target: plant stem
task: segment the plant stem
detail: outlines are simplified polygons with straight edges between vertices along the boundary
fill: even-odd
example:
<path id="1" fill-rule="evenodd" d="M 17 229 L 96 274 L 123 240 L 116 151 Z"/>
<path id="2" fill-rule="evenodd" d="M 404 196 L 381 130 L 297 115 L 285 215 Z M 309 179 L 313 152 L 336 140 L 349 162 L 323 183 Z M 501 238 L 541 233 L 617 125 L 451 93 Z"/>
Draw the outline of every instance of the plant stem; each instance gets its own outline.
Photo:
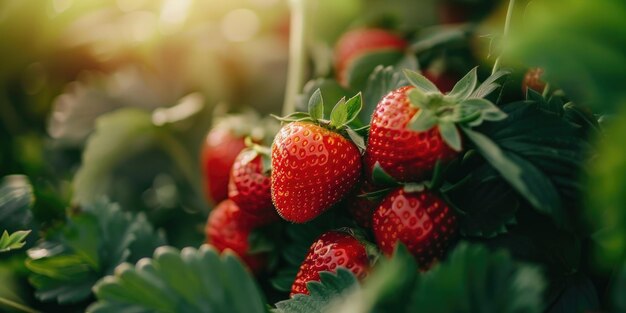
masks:
<path id="1" fill-rule="evenodd" d="M 514 9 L 515 4 L 515 0 L 509 0 L 509 4 L 507 9 L 507 13 L 505 21 L 504 30 L 502 38 L 502 46 L 504 46 L 509 33 L 510 27 L 510 23 L 512 18 L 512 14 Z M 492 74 L 496 73 L 499 69 L 504 49 L 503 48 L 500 54 L 494 63 L 492 71 Z"/>
<path id="2" fill-rule="evenodd" d="M 0 304 L 17 310 L 22 312 L 33 313 L 40 313 L 40 312 L 27 306 L 21 304 L 5 298 L 1 297 L 0 298 Z"/>
<path id="3" fill-rule="evenodd" d="M 289 41 L 289 54 L 287 80 L 282 114 L 287 115 L 295 111 L 296 97 L 303 86 L 306 72 L 308 33 L 309 16 L 308 11 L 310 5 L 308 0 L 291 0 L 291 19 Z"/>

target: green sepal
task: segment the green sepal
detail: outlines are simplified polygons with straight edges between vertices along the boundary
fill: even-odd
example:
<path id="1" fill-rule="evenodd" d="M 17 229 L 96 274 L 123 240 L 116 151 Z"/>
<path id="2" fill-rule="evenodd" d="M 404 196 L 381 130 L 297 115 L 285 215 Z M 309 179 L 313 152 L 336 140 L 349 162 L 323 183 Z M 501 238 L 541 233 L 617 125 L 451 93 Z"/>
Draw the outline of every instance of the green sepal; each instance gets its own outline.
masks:
<path id="1" fill-rule="evenodd" d="M 6 252 L 8 251 L 22 248 L 26 244 L 25 239 L 31 232 L 30 230 L 21 231 L 17 231 L 13 233 L 9 234 L 5 229 L 0 239 L 0 252 Z"/>
<path id="2" fill-rule="evenodd" d="M 468 98 L 472 93 L 476 87 L 478 79 L 477 76 L 477 67 L 475 67 L 460 80 L 456 83 L 452 90 L 448 94 L 448 96 L 454 98 L 458 100 L 463 100 Z"/>
<path id="3" fill-rule="evenodd" d="M 457 128 L 454 123 L 443 122 L 438 124 L 440 134 L 447 145 L 457 152 L 462 150 L 461 136 Z"/>
<path id="4" fill-rule="evenodd" d="M 343 98 L 336 104 L 331 113 L 330 120 L 330 125 L 335 128 L 340 129 L 344 127 L 355 119 L 360 111 L 362 107 L 362 100 L 361 93 L 359 93 L 346 101 Z"/>
<path id="5" fill-rule="evenodd" d="M 436 116 L 429 110 L 419 110 L 408 124 L 408 128 L 412 130 L 420 132 L 429 130 L 433 127 L 438 124 L 438 120 Z"/>
<path id="6" fill-rule="evenodd" d="M 408 193 L 413 193 L 422 192 L 426 189 L 426 185 L 423 183 L 408 183 L 403 185 L 403 190 Z"/>
<path id="7" fill-rule="evenodd" d="M 324 118 L 324 105 L 323 98 L 321 94 L 321 90 L 318 88 L 312 95 L 309 100 L 308 105 L 308 111 L 311 119 L 315 121 Z"/>
<path id="8" fill-rule="evenodd" d="M 404 70 L 405 75 L 410 84 L 418 88 L 427 93 L 440 93 L 439 89 L 429 80 L 424 76 L 417 72 L 409 70 Z"/>
<path id="9" fill-rule="evenodd" d="M 397 186 L 400 184 L 383 169 L 379 162 L 376 162 L 373 168 L 372 173 L 372 180 L 374 184 L 381 186 Z"/>
<path id="10" fill-rule="evenodd" d="M 272 117 L 282 122 L 291 123 L 289 122 L 308 121 L 314 121 L 310 116 L 308 113 L 302 112 L 295 112 L 283 117 L 281 117 L 276 115 L 270 114 Z"/>
<path id="11" fill-rule="evenodd" d="M 349 137 L 357 147 L 362 154 L 366 149 L 366 146 L 364 138 L 357 132 L 349 127 L 345 129 Z"/>
<path id="12" fill-rule="evenodd" d="M 495 90 L 500 87 L 500 84 L 494 83 L 500 78 L 510 74 L 510 72 L 506 70 L 500 70 L 490 76 L 482 83 L 476 89 L 468 98 L 483 98 L 490 94 Z"/>
<path id="13" fill-rule="evenodd" d="M 380 200 L 383 198 L 390 192 L 395 188 L 393 187 L 388 187 L 390 188 L 385 188 L 377 190 L 372 192 L 360 194 L 356 197 L 361 198 L 367 198 L 368 200 L 375 201 Z"/>

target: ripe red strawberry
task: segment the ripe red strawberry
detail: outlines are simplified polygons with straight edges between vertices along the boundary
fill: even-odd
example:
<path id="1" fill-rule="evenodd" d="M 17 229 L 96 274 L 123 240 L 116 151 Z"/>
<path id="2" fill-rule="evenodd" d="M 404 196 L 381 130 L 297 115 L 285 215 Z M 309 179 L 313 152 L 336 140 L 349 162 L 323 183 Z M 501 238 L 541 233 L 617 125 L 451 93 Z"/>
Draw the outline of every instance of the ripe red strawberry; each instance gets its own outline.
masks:
<path id="1" fill-rule="evenodd" d="M 353 186 L 357 183 L 361 169 L 361 163 L 359 150 L 353 143 L 339 134 L 317 125 L 304 122 L 295 122 L 284 126 L 276 136 L 272 149 L 272 167 L 271 184 L 272 198 L 277 211 L 284 219 L 297 223 L 303 223 L 315 218 L 340 200 L 352 190 Z"/>
<path id="2" fill-rule="evenodd" d="M 447 204 L 431 191 L 426 190 L 419 192 L 405 192 L 403 188 L 398 188 L 389 194 L 375 211 L 373 218 L 373 228 L 377 243 L 381 250 L 388 255 L 392 254 L 396 244 L 399 241 L 406 245 L 408 249 L 417 259 L 422 268 L 426 268 L 435 260 L 443 256 L 450 241 L 455 235 L 457 231 L 457 221 L 454 214 Z"/>
<path id="3" fill-rule="evenodd" d="M 457 153 L 445 143 L 437 127 L 433 127 L 426 131 L 414 131 L 407 128 L 407 126 L 419 109 L 411 104 L 406 93 L 415 87 L 406 86 L 395 90 L 386 95 L 378 104 L 371 120 L 370 134 L 365 157 L 365 162 L 370 176 L 375 163 L 379 162 L 386 172 L 398 181 L 417 181 L 426 177 L 434 167 L 438 159 L 446 161 L 454 158 Z"/>
<path id="4" fill-rule="evenodd" d="M 507 116 L 491 102 L 482 98 L 498 87 L 495 81 L 506 73 L 499 72 L 491 76 L 482 84 L 478 86 L 476 69 L 473 69 L 454 86 L 450 92 L 443 94 L 434 83 L 417 72 L 405 71 L 408 81 L 413 85 L 399 88 L 390 92 L 380 100 L 371 118 L 369 140 L 365 156 L 366 174 L 369 179 L 375 164 L 379 163 L 384 170 L 397 181 L 404 182 L 418 181 L 426 179 L 438 161 L 446 162 L 456 157 L 462 149 L 461 137 L 457 125 L 474 128 L 486 120 L 495 121 L 503 119 Z"/>
<path id="5" fill-rule="evenodd" d="M 546 86 L 546 82 L 542 80 L 542 76 L 545 71 L 541 68 L 530 68 L 525 74 L 524 78 L 522 82 L 522 90 L 525 95 L 528 89 L 529 88 L 539 93 L 543 93 Z"/>
<path id="6" fill-rule="evenodd" d="M 320 281 L 319 272 L 323 271 L 336 272 L 338 267 L 345 267 L 353 273 L 359 278 L 365 277 L 369 268 L 369 260 L 364 246 L 355 238 L 346 232 L 336 231 L 330 231 L 321 235 L 311 246 L 300 268 L 292 287 L 291 294 L 292 298 L 295 294 L 309 294 L 305 283 L 312 281 Z"/>
<path id="7" fill-rule="evenodd" d="M 345 33 L 338 41 L 335 48 L 335 68 L 338 81 L 344 86 L 348 85 L 346 74 L 352 62 L 358 57 L 370 52 L 385 50 L 404 50 L 408 44 L 405 40 L 394 34 L 382 29 L 367 28 L 365 29 L 356 29 Z"/>
<path id="8" fill-rule="evenodd" d="M 264 221 L 243 211 L 232 201 L 227 199 L 223 201 L 215 207 L 209 216 L 205 229 L 206 238 L 206 242 L 214 246 L 217 250 L 222 251 L 229 249 L 236 253 L 249 267 L 255 273 L 261 271 L 265 264 L 266 259 L 264 254 L 249 254 L 249 245 L 248 240 L 251 230 L 263 224 Z"/>
<path id="9" fill-rule="evenodd" d="M 228 129 L 214 128 L 209 132 L 202 148 L 201 157 L 201 161 L 204 174 L 203 176 L 205 181 L 206 195 L 215 203 L 222 201 L 228 197 L 228 183 L 230 171 L 233 163 L 240 151 L 245 148 L 244 137 L 236 135 Z"/>
<path id="10" fill-rule="evenodd" d="M 228 193 L 229 199 L 236 203 L 241 210 L 256 216 L 265 221 L 271 222 L 280 218 L 276 213 L 272 203 L 270 187 L 271 182 L 269 172 L 269 165 L 265 166 L 264 158 L 269 159 L 269 155 L 263 155 L 253 148 L 245 149 L 237 156 L 232 168 L 228 188 Z"/>

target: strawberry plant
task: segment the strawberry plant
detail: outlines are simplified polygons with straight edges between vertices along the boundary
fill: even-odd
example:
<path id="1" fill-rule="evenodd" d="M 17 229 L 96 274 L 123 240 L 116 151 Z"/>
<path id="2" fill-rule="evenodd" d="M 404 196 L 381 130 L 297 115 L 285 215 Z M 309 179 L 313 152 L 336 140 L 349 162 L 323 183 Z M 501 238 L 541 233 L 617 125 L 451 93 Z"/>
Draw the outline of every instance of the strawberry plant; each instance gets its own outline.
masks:
<path id="1" fill-rule="evenodd" d="M 42 60 L 29 60 L 23 74 L 0 70 L 0 176 L 0 312 L 320 312 L 482 312 L 539 313 L 626 312 L 626 149 L 624 72 L 626 63 L 626 5 L 621 1 L 540 0 L 342 1 L 290 1 L 289 44 L 284 41 L 286 14 L 266 1 L 254 9 L 234 8 L 216 23 L 201 12 L 219 12 L 212 3 L 164 4 L 125 4 L 99 17 L 121 14 L 119 21 L 133 21 L 131 51 L 141 45 L 142 53 L 120 53 L 76 35 L 92 20 L 76 18 L 99 6 L 53 3 L 49 15 L 78 22 L 68 32 L 50 28 L 60 39 L 45 42 L 76 42 L 63 37 L 66 32 L 77 36 L 104 72 L 96 76 L 67 78 L 75 83 L 63 91 L 49 80 L 70 74 L 54 73 L 59 52 Z M 145 46 L 141 22 L 149 21 L 158 16 L 158 35 Z M 0 39 L 12 43 L 5 22 L 20 5 L 13 5 L 0 18 Z M 207 24 L 230 42 L 208 57 L 217 37 Z M 277 108 L 272 86 L 285 91 L 282 112 Z M 262 14 L 276 10 L 280 23 L 265 26 L 274 18 Z M 259 64 L 267 48 L 272 57 Z M 47 109 L 38 102 L 55 103 Z"/>

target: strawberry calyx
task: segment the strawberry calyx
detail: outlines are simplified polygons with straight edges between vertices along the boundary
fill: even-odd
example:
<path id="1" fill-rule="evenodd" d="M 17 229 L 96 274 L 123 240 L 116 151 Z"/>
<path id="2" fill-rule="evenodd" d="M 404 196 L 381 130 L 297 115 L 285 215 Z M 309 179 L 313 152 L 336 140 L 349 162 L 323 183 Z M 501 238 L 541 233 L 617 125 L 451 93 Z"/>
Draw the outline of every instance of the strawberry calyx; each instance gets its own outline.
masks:
<path id="1" fill-rule="evenodd" d="M 252 161 L 259 155 L 262 159 L 262 172 L 268 176 L 271 172 L 271 150 L 269 147 L 255 143 L 254 139 L 248 135 L 244 140 L 246 147 L 242 152 L 243 156 L 241 160 L 242 164 L 245 165 Z"/>
<path id="2" fill-rule="evenodd" d="M 370 200 L 380 200 L 393 190 L 399 187 L 404 189 L 404 191 L 410 193 L 423 191 L 427 189 L 432 190 L 436 190 L 440 188 L 444 178 L 444 167 L 442 162 L 437 161 L 433 173 L 431 181 L 413 182 L 399 182 L 397 181 L 383 169 L 379 162 L 376 162 L 372 171 L 372 182 L 380 188 L 372 192 L 360 194 L 356 197 L 362 198 L 366 198 Z"/>
<path id="3" fill-rule="evenodd" d="M 426 131 L 437 126 L 445 143 L 456 151 L 462 151 L 461 138 L 458 127 L 469 128 L 479 126 L 485 121 L 500 121 L 508 116 L 493 103 L 484 98 L 501 86 L 496 81 L 509 73 L 505 71 L 499 71 L 493 74 L 479 85 L 477 75 L 477 68 L 474 68 L 456 83 L 450 92 L 443 93 L 427 78 L 419 73 L 408 70 L 403 71 L 407 79 L 415 88 L 406 91 L 410 104 L 419 109 L 407 127 L 415 131 Z"/>
<path id="4" fill-rule="evenodd" d="M 354 96 L 346 100 L 343 96 L 335 105 L 332 110 L 328 119 L 325 118 L 324 103 L 320 88 L 318 88 L 311 96 L 308 103 L 308 112 L 294 112 L 284 117 L 272 116 L 282 122 L 288 123 L 295 122 L 310 122 L 348 137 L 358 148 L 361 152 L 365 152 L 365 142 L 362 135 L 367 132 L 369 126 L 361 127 L 357 127 L 358 122 L 356 118 L 360 112 L 363 106 L 362 97 L 360 92 Z"/>
<path id="5" fill-rule="evenodd" d="M 370 266 L 373 266 L 381 255 L 381 253 L 376 244 L 373 243 L 367 239 L 367 235 L 363 229 L 358 229 L 347 227 L 342 227 L 334 231 L 338 232 L 342 232 L 347 234 L 355 238 L 364 248 L 368 258 Z"/>

